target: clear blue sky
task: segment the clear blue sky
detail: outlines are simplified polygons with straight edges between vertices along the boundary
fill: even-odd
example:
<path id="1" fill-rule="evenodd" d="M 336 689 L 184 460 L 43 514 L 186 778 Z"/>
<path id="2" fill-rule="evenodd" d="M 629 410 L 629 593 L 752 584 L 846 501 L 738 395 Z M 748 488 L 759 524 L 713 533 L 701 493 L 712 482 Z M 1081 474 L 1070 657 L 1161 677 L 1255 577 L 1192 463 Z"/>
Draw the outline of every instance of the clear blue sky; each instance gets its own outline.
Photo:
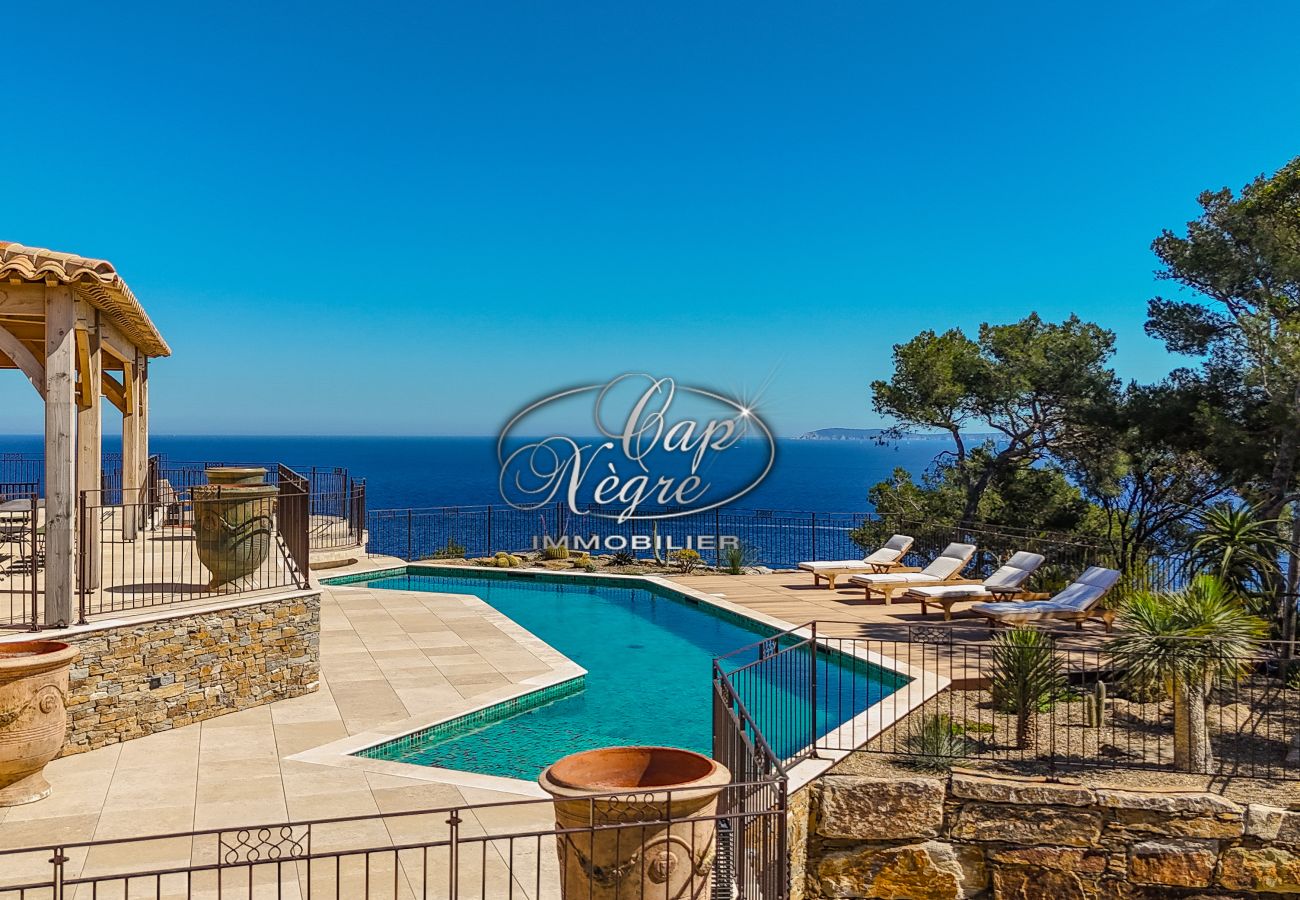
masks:
<path id="1" fill-rule="evenodd" d="M 753 397 L 778 432 L 873 424 L 868 383 L 888 372 L 890 346 L 924 329 L 1078 312 L 1118 331 L 1120 375 L 1152 380 L 1174 364 L 1140 329 L 1154 285 L 1149 240 L 1193 215 L 1199 189 L 1240 184 L 1300 153 L 1295 7 L 1292 3 L 1079 4 L 661 3 L 181 4 L 65 4 L 48 40 L 11 40 L 0 238 L 112 259 L 176 351 L 153 369 L 154 430 L 171 433 L 493 433 L 517 407 L 558 388 L 636 369 Z M 0 432 L 40 431 L 40 400 L 16 372 L 0 377 Z"/>

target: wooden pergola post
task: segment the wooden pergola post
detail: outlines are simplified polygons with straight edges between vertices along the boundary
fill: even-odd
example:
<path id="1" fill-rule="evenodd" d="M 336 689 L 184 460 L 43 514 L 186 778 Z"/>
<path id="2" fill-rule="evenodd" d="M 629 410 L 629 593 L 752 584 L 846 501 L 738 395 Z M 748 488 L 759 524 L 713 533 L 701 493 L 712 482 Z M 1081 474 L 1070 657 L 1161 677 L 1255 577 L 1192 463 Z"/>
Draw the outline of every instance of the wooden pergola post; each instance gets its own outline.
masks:
<path id="1" fill-rule="evenodd" d="M 142 505 L 139 453 L 140 449 L 140 417 L 138 413 L 139 393 L 139 372 L 136 358 L 122 363 L 124 396 L 122 426 L 121 478 L 122 482 L 122 531 L 124 540 L 135 540 L 139 528 L 138 518 Z"/>
<path id="2" fill-rule="evenodd" d="M 66 625 L 73 622 L 73 600 L 76 584 L 76 506 L 75 499 L 77 410 L 75 392 L 76 362 L 75 332 L 76 304 L 71 289 L 62 285 L 45 287 L 45 445 L 46 479 L 45 520 L 45 584 L 44 619 L 47 625 Z"/>
<path id="3" fill-rule="evenodd" d="M 99 311 L 82 304 L 82 324 L 77 330 L 78 394 L 77 439 L 77 494 L 89 492 L 87 506 L 95 511 L 80 523 L 78 532 L 81 554 L 81 573 L 86 589 L 98 588 L 101 568 L 100 547 L 101 525 L 98 509 L 102 506 L 101 487 L 102 455 L 102 347 Z"/>
<path id="4" fill-rule="evenodd" d="M 36 624 L 52 627 L 74 624 L 78 612 L 94 609 L 93 597 L 78 598 L 77 591 L 96 592 L 112 574 L 102 559 L 101 532 L 109 506 L 102 495 L 102 396 L 123 413 L 123 504 L 115 524 L 129 540 L 137 537 L 140 528 L 150 525 L 139 518 L 147 500 L 148 428 L 147 359 L 168 356 L 171 351 L 137 299 L 109 262 L 0 240 L 0 370 L 21 370 L 45 400 L 45 501 L 29 543 L 20 548 L 24 558 L 35 551 L 43 534 L 43 557 L 29 560 L 32 577 L 24 591 L 44 585 L 44 610 L 29 610 Z M 88 513 L 80 517 L 79 491 L 87 493 Z M 0 573 L 0 584 L 12 589 L 12 572 Z"/>

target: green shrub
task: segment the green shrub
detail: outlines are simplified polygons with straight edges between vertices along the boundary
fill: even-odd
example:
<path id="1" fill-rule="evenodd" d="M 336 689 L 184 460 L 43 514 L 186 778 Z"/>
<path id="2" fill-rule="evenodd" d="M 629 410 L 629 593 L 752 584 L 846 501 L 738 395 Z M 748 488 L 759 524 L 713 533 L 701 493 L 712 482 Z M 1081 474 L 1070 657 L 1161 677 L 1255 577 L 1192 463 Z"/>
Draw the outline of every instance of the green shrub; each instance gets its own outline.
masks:
<path id="1" fill-rule="evenodd" d="M 457 543 L 453 537 L 449 537 L 446 544 L 441 548 L 436 550 L 431 554 L 421 558 L 428 559 L 462 559 L 466 557 L 466 548 L 464 545 Z"/>
<path id="2" fill-rule="evenodd" d="M 632 552 L 625 550 L 615 552 L 612 556 L 611 564 L 615 566 L 631 566 L 636 564 L 637 560 L 635 556 Z"/>
<path id="3" fill-rule="evenodd" d="M 692 549 L 683 549 L 674 551 L 670 554 L 670 558 L 678 564 L 684 573 L 688 574 L 692 572 L 700 565 L 702 560 L 700 554 L 696 551 Z"/>

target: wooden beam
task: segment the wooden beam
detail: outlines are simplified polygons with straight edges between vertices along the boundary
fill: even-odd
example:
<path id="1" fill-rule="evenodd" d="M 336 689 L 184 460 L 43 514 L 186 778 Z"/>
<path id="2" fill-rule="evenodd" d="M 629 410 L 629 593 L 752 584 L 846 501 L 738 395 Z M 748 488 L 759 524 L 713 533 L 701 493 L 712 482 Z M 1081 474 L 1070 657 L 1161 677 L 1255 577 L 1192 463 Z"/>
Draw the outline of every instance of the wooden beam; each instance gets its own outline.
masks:
<path id="1" fill-rule="evenodd" d="M 45 314 L 45 289 L 42 284 L 0 284 L 0 316 L 31 316 L 43 318 Z"/>
<path id="2" fill-rule="evenodd" d="M 87 329 L 79 327 L 75 329 L 76 345 L 77 385 L 77 403 L 80 410 L 88 409 L 91 405 L 92 385 L 98 388 L 97 381 L 92 382 L 91 378 L 90 347 L 90 336 Z"/>
<path id="3" fill-rule="evenodd" d="M 108 398 L 112 405 L 121 412 L 126 413 L 125 386 L 119 382 L 106 372 L 102 372 L 101 384 L 104 396 Z"/>
<path id="4" fill-rule="evenodd" d="M 70 289 L 63 286 L 46 287 L 45 386 L 45 469 L 46 495 L 45 624 L 51 626 L 72 624 L 76 584 L 76 515 L 75 492 L 76 465 L 75 344 L 75 301 Z"/>
<path id="5" fill-rule="evenodd" d="M 76 479 L 78 492 L 88 492 L 89 506 L 98 507 L 102 504 L 101 489 L 102 455 L 102 378 L 100 338 L 96 313 L 88 327 L 77 328 L 80 387 L 86 401 L 77 414 L 77 458 Z M 101 568 L 101 516 L 94 513 L 81 523 L 78 537 L 83 543 L 80 549 L 80 573 L 84 585 L 88 590 L 99 587 Z"/>
<path id="6" fill-rule="evenodd" d="M 134 414 L 136 407 L 136 378 L 137 374 L 134 362 L 124 360 L 122 384 L 124 391 L 124 400 L 123 413 L 128 414 Z"/>
<path id="7" fill-rule="evenodd" d="M 4 326 L 0 324 L 0 348 L 25 374 L 42 397 L 46 397 L 46 373 L 45 366 L 39 361 L 26 344 Z"/>
<path id="8" fill-rule="evenodd" d="M 141 442 L 140 435 L 141 418 L 138 405 L 140 395 L 139 382 L 139 367 L 133 363 L 125 363 L 123 382 L 124 392 L 124 404 L 122 422 L 122 536 L 124 540 L 134 540 L 137 536 L 141 522 L 140 517 L 145 499 L 142 492 L 143 482 L 140 459 Z"/>

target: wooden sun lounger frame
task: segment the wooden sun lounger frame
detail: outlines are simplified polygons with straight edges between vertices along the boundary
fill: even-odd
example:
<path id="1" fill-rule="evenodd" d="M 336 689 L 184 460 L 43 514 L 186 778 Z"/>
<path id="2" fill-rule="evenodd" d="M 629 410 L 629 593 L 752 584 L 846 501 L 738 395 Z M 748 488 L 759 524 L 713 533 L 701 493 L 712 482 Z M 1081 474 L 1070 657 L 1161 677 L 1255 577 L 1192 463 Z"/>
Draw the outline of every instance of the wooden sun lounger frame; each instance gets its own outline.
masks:
<path id="1" fill-rule="evenodd" d="M 873 593 L 879 594 L 885 605 L 891 605 L 895 591 L 900 592 L 900 596 L 909 589 L 922 586 L 945 586 L 965 583 L 970 580 L 957 577 L 969 562 L 969 560 L 956 570 L 953 577 L 920 584 L 905 581 L 893 582 L 881 582 L 870 585 L 855 585 L 865 589 L 865 599 L 870 600 Z M 894 571 L 924 571 L 920 567 Z"/>
<path id="2" fill-rule="evenodd" d="M 985 596 L 957 595 L 941 597 L 932 597 L 918 591 L 916 585 L 911 585 L 908 590 L 899 595 L 902 599 L 920 601 L 922 615 L 928 614 L 928 608 L 932 605 L 941 607 L 944 621 L 952 621 L 952 608 L 957 602 L 985 600 Z M 988 596 L 1000 601 L 1033 601 L 1050 599 L 1051 594 L 1044 592 L 1033 592 L 1020 587 L 1014 590 L 987 591 Z M 942 582 L 942 586 L 958 585 L 984 587 L 984 581 L 976 579 L 958 579 Z"/>
<path id="3" fill-rule="evenodd" d="M 827 590 L 836 590 L 835 578 L 841 575 L 874 574 L 880 574 L 922 571 L 921 567 L 904 566 L 896 562 L 885 562 L 883 563 L 872 563 L 865 567 L 842 568 L 812 572 L 815 587 L 820 578 L 825 578 L 827 582 Z"/>

